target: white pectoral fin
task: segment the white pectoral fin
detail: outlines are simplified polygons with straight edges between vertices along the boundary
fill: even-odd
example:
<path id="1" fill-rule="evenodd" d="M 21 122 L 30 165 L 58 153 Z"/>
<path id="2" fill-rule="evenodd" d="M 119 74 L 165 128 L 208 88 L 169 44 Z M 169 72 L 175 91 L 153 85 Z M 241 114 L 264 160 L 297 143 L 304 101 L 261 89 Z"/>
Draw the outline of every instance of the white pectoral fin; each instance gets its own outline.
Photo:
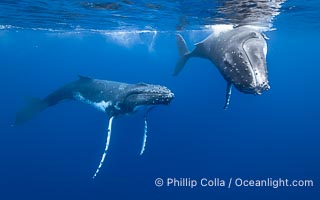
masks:
<path id="1" fill-rule="evenodd" d="M 144 124 L 144 132 L 142 146 L 140 153 L 141 156 L 143 153 L 144 153 L 146 145 L 147 137 L 148 128 L 147 117 L 145 117 Z"/>
<path id="2" fill-rule="evenodd" d="M 225 111 L 228 107 L 230 103 L 230 101 L 232 90 L 232 85 L 229 81 L 227 84 L 226 95 L 226 97 L 225 102 L 224 109 Z"/>
<path id="3" fill-rule="evenodd" d="M 110 116 L 109 123 L 107 133 L 107 137 L 105 147 L 105 149 L 101 159 L 98 167 L 92 178 L 94 179 L 97 175 L 99 173 L 100 169 L 102 166 L 104 162 L 108 149 L 110 141 L 112 130 L 112 124 L 114 117 L 113 115 L 111 118 Z"/>

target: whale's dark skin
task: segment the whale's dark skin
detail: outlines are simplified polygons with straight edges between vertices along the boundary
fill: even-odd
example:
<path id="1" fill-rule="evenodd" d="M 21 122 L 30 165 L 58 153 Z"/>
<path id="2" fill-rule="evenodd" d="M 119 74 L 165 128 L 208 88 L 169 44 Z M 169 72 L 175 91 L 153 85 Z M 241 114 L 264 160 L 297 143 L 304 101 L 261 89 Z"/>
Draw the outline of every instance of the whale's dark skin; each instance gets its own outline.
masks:
<path id="1" fill-rule="evenodd" d="M 240 92 L 251 94 L 260 94 L 264 91 L 269 89 L 270 87 L 268 83 L 268 75 L 266 61 L 267 45 L 263 35 L 259 32 L 249 27 L 244 26 L 242 27 L 238 27 L 221 33 L 217 35 L 215 34 L 211 34 L 201 42 L 197 43 L 195 49 L 189 53 L 185 42 L 181 35 L 177 35 L 177 42 L 180 55 L 181 56 L 175 68 L 174 75 L 178 75 L 183 68 L 189 58 L 194 57 L 198 57 L 208 59 L 214 64 L 227 82 L 227 95 L 225 106 L 225 110 L 228 106 L 231 93 L 231 86 L 234 85 Z"/>
<path id="2" fill-rule="evenodd" d="M 116 117 L 116 116 L 130 113 L 140 106 L 150 106 L 163 104 L 164 105 L 168 105 L 175 95 L 167 88 L 163 86 L 147 84 L 145 83 L 130 84 L 105 80 L 101 80 L 80 76 L 81 77 L 77 80 L 67 84 L 53 92 L 43 99 L 32 100 L 28 105 L 17 114 L 15 124 L 20 124 L 32 118 L 34 115 L 48 107 L 53 106 L 64 100 L 74 100 L 83 102 L 91 105 L 106 113 L 110 117 Z"/>

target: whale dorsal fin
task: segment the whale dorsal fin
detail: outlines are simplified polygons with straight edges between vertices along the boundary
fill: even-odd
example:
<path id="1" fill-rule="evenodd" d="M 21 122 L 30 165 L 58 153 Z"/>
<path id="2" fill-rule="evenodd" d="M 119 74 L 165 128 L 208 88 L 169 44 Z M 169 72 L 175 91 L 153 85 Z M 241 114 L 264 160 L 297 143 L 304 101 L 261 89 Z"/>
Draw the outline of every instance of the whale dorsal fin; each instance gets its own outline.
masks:
<path id="1" fill-rule="evenodd" d="M 92 78 L 86 76 L 78 75 L 79 79 L 82 80 L 92 80 Z"/>

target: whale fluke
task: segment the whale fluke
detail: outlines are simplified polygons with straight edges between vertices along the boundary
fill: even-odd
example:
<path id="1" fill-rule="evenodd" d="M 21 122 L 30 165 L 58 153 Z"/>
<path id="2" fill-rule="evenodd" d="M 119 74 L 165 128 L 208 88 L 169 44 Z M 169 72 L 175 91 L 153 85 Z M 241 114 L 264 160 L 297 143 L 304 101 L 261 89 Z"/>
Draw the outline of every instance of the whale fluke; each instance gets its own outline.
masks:
<path id="1" fill-rule="evenodd" d="M 185 65 L 187 61 L 190 57 L 190 53 L 187 46 L 185 41 L 181 35 L 179 34 L 176 35 L 177 45 L 178 49 L 180 58 L 179 59 L 176 65 L 176 67 L 173 74 L 174 76 L 178 75 Z"/>
<path id="2" fill-rule="evenodd" d="M 36 98 L 31 98 L 33 99 L 29 99 L 27 104 L 22 110 L 17 113 L 15 123 L 14 121 L 14 126 L 17 125 L 21 124 L 29 120 L 42 111 L 48 107 L 48 104 L 44 101 L 40 99 Z"/>

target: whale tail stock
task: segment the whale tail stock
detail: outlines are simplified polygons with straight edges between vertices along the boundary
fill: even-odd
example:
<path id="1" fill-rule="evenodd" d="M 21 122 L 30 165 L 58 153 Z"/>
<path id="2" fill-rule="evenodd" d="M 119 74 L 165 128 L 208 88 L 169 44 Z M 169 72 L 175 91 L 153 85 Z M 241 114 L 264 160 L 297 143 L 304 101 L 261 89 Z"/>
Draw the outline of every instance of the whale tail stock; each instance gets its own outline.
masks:
<path id="1" fill-rule="evenodd" d="M 189 51 L 185 41 L 181 35 L 179 34 L 176 35 L 177 45 L 178 49 L 180 58 L 179 59 L 176 65 L 176 67 L 173 74 L 174 76 L 178 75 L 185 65 L 187 61 L 191 56 L 191 52 Z"/>
<path id="2" fill-rule="evenodd" d="M 40 99 L 36 98 L 31 98 L 33 99 L 29 99 L 27 104 L 22 110 L 17 113 L 16 118 L 14 125 L 18 125 L 23 123 L 27 121 L 33 117 L 37 114 L 42 111 L 48 107 L 48 104 L 44 101 Z"/>

